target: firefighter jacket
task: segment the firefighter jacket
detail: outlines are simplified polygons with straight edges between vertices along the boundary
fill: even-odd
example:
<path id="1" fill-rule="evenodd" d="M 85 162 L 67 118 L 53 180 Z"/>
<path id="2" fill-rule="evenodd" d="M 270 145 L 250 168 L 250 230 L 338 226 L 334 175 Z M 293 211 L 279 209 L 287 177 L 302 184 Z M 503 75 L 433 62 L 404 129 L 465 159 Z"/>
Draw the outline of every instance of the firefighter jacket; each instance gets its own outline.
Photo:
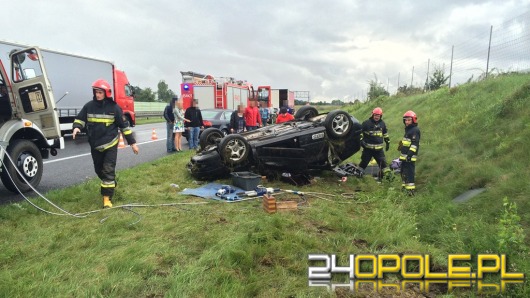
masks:
<path id="1" fill-rule="evenodd" d="M 364 148 L 368 149 L 377 150 L 381 150 L 385 147 L 383 142 L 388 142 L 390 141 L 385 122 L 382 120 L 376 121 L 371 117 L 362 123 L 362 143 Z"/>
<path id="2" fill-rule="evenodd" d="M 84 105 L 74 121 L 73 128 L 77 128 L 81 129 L 86 128 L 89 142 L 91 148 L 100 151 L 104 151 L 119 143 L 119 138 L 118 129 L 120 129 L 129 145 L 136 143 L 131 130 L 123 120 L 122 110 L 114 101 L 113 99 L 108 97 L 100 101 L 96 100 L 94 96 L 93 100 Z"/>
<path id="3" fill-rule="evenodd" d="M 420 131 L 416 124 L 412 124 L 405 127 L 405 134 L 401 142 L 401 154 L 399 160 L 406 161 L 408 156 L 410 161 L 414 162 L 416 161 L 419 150 L 420 135 Z"/>

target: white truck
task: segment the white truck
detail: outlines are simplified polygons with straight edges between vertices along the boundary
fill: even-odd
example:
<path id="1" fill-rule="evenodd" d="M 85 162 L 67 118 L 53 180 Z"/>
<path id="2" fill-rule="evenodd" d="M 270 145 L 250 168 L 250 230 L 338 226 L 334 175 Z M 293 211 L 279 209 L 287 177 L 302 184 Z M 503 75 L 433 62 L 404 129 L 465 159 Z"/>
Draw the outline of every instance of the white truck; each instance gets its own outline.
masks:
<path id="1" fill-rule="evenodd" d="M 10 52 L 8 62 L 0 58 L 0 152 L 1 170 L 0 177 L 5 187 L 9 190 L 15 192 L 25 192 L 38 185 L 41 179 L 43 171 L 43 159 L 57 154 L 57 149 L 64 149 L 64 140 L 61 135 L 59 119 L 51 86 L 44 65 L 43 56 L 38 48 L 33 47 L 17 51 Z M 8 65 L 9 77 L 3 64 Z"/>
<path id="2" fill-rule="evenodd" d="M 103 79 L 111 84 L 113 93 L 112 96 L 117 104 L 122 108 L 124 116 L 131 126 L 135 126 L 135 115 L 134 106 L 133 89 L 123 71 L 117 69 L 113 62 L 93 58 L 46 49 L 40 48 L 41 58 L 45 63 L 48 76 L 56 103 L 57 112 L 59 117 L 60 127 L 63 135 L 71 132 L 73 121 L 81 109 L 93 96 L 91 86 L 93 82 L 99 79 Z M 30 46 L 4 41 L 0 41 L 0 58 L 6 65 L 9 60 L 9 53 L 14 50 L 26 48 Z M 14 79 L 8 74 L 11 80 Z"/>

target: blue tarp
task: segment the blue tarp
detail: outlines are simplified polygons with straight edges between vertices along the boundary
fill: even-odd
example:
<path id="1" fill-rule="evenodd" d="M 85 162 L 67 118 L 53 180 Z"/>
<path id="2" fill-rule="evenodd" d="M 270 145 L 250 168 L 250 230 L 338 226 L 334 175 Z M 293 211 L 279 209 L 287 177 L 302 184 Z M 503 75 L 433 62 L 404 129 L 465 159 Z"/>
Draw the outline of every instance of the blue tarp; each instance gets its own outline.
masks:
<path id="1" fill-rule="evenodd" d="M 180 194 L 197 196 L 202 198 L 211 199 L 228 202 L 234 202 L 239 201 L 244 198 L 236 194 L 239 193 L 246 192 L 242 189 L 231 185 L 229 186 L 235 190 L 235 192 L 228 194 L 226 194 L 221 197 L 216 195 L 219 189 L 223 188 L 223 184 L 215 183 L 209 183 L 204 185 L 197 188 L 191 189 L 186 187 Z"/>

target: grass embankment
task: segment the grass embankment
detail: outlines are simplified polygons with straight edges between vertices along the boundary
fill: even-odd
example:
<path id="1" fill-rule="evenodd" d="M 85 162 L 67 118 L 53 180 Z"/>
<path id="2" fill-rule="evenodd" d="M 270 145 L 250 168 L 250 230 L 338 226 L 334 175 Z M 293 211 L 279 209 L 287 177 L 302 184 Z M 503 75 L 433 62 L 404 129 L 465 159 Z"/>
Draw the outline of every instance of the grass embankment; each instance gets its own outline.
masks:
<path id="1" fill-rule="evenodd" d="M 530 169 L 524 162 L 529 160 L 530 130 L 528 119 L 530 109 L 523 105 L 530 97 L 529 76 L 510 76 L 409 98 L 393 98 L 346 108 L 362 122 L 376 105 L 382 106 L 395 148 L 403 132 L 401 117 L 406 110 L 412 109 L 418 114 L 422 137 L 417 173 L 418 195 L 411 199 L 400 192 L 400 181 L 378 185 L 370 176 L 341 183 L 330 173 L 322 173 L 315 184 L 300 188 L 278 182 L 265 183 L 267 186 L 321 193 L 306 196 L 305 200 L 293 195 L 278 195 L 278 199 L 294 199 L 302 203 L 296 212 L 269 215 L 263 211 L 259 200 L 231 203 L 210 202 L 204 204 L 105 210 L 82 219 L 44 214 L 24 202 L 0 207 L 0 293 L 5 297 L 30 296 L 52 297 L 63 296 L 147 297 L 250 297 L 325 296 L 329 293 L 323 288 L 307 287 L 308 253 L 334 253 L 345 258 L 348 254 L 371 253 L 419 253 L 432 255 L 435 270 L 447 270 L 447 253 L 508 253 L 510 272 L 530 272 L 520 232 L 528 234 L 529 208 L 526 199 L 529 188 Z M 178 195 L 171 183 L 179 184 L 180 189 L 197 187 L 184 168 L 192 153 L 184 152 L 120 172 L 115 204 L 138 203 L 153 204 L 174 203 L 205 203 L 202 199 Z M 72 213 L 100 208 L 99 181 L 90 181 L 74 187 L 48 193 L 47 197 Z M 451 201 L 458 194 L 476 186 L 488 189 L 467 203 L 456 204 Z M 503 212 L 503 197 L 518 204 L 518 213 L 522 218 L 522 227 L 513 211 Z M 457 291 L 454 295 L 473 296 L 476 291 Z M 387 154 L 388 159 L 399 156 L 393 147 Z M 526 295 L 521 292 L 508 288 L 509 295 Z M 339 296 L 354 295 L 348 291 L 338 291 Z M 34 202 L 51 210 L 41 199 Z M 358 162 L 361 154 L 356 154 L 350 161 Z"/>

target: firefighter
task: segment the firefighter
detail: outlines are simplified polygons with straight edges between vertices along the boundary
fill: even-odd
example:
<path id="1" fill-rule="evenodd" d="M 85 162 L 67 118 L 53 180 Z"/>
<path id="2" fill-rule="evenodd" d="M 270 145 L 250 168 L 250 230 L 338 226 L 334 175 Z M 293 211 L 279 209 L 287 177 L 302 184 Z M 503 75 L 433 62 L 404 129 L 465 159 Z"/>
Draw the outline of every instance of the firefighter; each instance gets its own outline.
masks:
<path id="1" fill-rule="evenodd" d="M 93 94 L 93 100 L 85 104 L 74 121 L 73 126 L 73 140 L 82 128 L 86 128 L 96 175 L 101 179 L 100 190 L 103 200 L 103 207 L 108 208 L 112 207 L 112 199 L 116 185 L 115 176 L 115 170 L 119 137 L 118 129 L 120 130 L 136 155 L 139 151 L 132 131 L 128 126 L 128 123 L 123 121 L 123 117 L 122 110 L 111 97 L 112 93 L 111 86 L 105 80 L 99 79 L 92 84 Z"/>
<path id="2" fill-rule="evenodd" d="M 415 164 L 419 150 L 420 134 L 420 130 L 417 125 L 417 116 L 413 111 L 409 110 L 403 116 L 403 122 L 405 126 L 405 133 L 403 138 L 400 143 L 400 147 L 398 149 L 402 153 L 400 154 L 401 166 L 402 188 L 412 197 L 415 193 Z"/>
<path id="3" fill-rule="evenodd" d="M 372 110 L 372 114 L 370 118 L 363 122 L 362 126 L 361 145 L 364 148 L 361 156 L 361 160 L 359 167 L 365 170 L 372 158 L 375 159 L 380 169 L 378 176 L 381 180 L 381 174 L 388 179 L 391 179 L 392 175 L 390 170 L 387 165 L 384 150 L 388 152 L 390 141 L 385 122 L 382 120 L 383 112 L 379 106 Z"/>

